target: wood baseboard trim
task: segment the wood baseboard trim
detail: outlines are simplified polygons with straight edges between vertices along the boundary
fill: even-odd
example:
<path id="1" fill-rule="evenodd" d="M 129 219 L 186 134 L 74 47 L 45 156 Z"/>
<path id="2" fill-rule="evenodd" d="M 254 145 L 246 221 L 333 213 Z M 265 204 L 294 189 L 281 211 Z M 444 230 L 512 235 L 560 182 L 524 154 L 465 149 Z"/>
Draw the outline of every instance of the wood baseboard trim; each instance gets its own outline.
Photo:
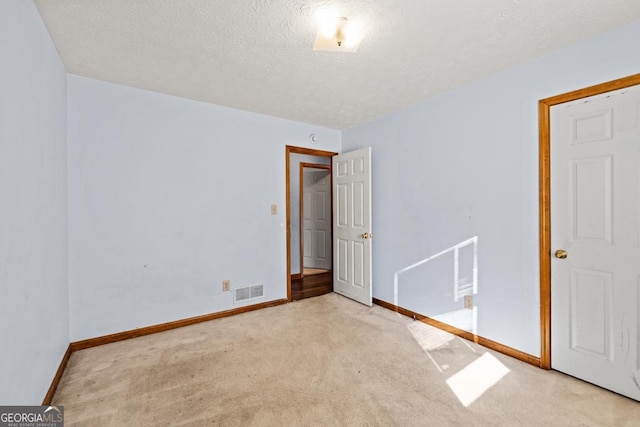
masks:
<path id="1" fill-rule="evenodd" d="M 43 400 L 42 405 L 47 406 L 51 404 L 54 395 L 57 389 L 59 383 L 64 372 L 72 352 L 71 345 L 68 346 L 63 356 L 55 375 L 47 392 Z"/>
<path id="2" fill-rule="evenodd" d="M 472 333 L 447 324 L 420 314 L 373 297 L 373 303 L 398 313 L 415 319 L 455 335 L 506 355 L 530 364 L 537 367 L 541 367 L 540 362 L 540 358 L 531 355 L 521 351 L 486 338 L 476 335 Z"/>
<path id="3" fill-rule="evenodd" d="M 70 343 L 71 351 L 76 351 L 93 347 L 161 332 L 208 321 L 240 314 L 265 308 L 281 305 L 287 303 L 288 299 L 280 299 L 248 306 L 241 307 L 214 313 L 174 321 L 107 335 L 83 340 Z"/>
<path id="4" fill-rule="evenodd" d="M 291 274 L 291 280 L 299 280 L 303 278 L 303 277 L 302 273 L 294 273 L 296 274 Z"/>
<path id="5" fill-rule="evenodd" d="M 75 351 L 142 336 L 182 327 L 220 318 L 231 316 L 261 309 L 281 305 L 287 303 L 288 299 L 280 299 L 253 305 L 246 306 L 214 313 L 179 320 L 123 332 L 103 336 L 74 342 L 69 344 L 48 390 L 43 400 L 42 405 L 50 405 L 59 383 L 68 363 L 71 354 Z"/>

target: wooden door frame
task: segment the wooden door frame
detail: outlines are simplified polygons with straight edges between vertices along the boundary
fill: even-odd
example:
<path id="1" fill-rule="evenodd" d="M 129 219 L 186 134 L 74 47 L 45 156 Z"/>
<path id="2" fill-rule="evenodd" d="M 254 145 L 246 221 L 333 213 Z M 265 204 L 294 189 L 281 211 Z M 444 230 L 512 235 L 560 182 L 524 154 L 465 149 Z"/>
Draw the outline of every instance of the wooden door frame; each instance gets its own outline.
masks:
<path id="1" fill-rule="evenodd" d="M 290 182 L 290 175 L 291 171 L 290 158 L 291 154 L 298 154 L 331 158 L 339 153 L 327 151 L 287 145 L 285 148 L 285 152 L 286 196 L 286 248 L 287 246 L 286 255 L 287 292 L 287 301 L 292 302 L 291 281 L 292 277 L 291 272 L 291 204 L 290 197 L 291 193 Z"/>
<path id="2" fill-rule="evenodd" d="M 540 312 L 541 344 L 540 367 L 544 369 L 551 369 L 551 253 L 551 208 L 550 204 L 551 188 L 551 175 L 550 164 L 551 136 L 550 110 L 553 106 L 612 91 L 622 89 L 640 84 L 640 73 L 630 76 L 547 98 L 539 100 L 539 221 L 540 243 Z"/>
<path id="3" fill-rule="evenodd" d="M 304 254 L 303 222 L 304 202 L 304 168 L 315 169 L 321 169 L 329 171 L 330 183 L 330 209 L 333 213 L 333 187 L 332 164 L 327 165 L 312 163 L 307 163 L 301 162 L 300 165 L 300 225 L 299 229 L 300 237 L 300 278 L 304 278 L 304 260 L 303 262 Z M 332 234 L 333 224 L 333 216 L 331 213 L 330 224 L 330 240 L 331 252 L 333 249 L 333 238 Z"/>

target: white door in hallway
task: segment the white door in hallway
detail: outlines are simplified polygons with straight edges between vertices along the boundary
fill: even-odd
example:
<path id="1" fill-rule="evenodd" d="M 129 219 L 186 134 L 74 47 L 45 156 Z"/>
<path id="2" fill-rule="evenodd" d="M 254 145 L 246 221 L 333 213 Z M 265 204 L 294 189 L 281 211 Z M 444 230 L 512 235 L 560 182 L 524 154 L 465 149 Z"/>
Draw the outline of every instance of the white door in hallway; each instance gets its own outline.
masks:
<path id="1" fill-rule="evenodd" d="M 552 301 L 551 362 L 552 368 L 640 401 L 640 350 L 638 309 L 640 300 L 640 87 L 633 87 L 554 106 L 551 110 L 551 187 Z"/>
<path id="2" fill-rule="evenodd" d="M 372 241 L 371 194 L 371 147 L 334 156 L 332 168 L 333 172 L 334 221 L 333 230 L 334 277 L 333 284 L 335 292 L 367 305 L 372 306 Z"/>
<path id="3" fill-rule="evenodd" d="M 303 256 L 303 267 L 331 270 L 331 178 L 329 170 L 309 168 L 305 167 L 303 174 Z"/>

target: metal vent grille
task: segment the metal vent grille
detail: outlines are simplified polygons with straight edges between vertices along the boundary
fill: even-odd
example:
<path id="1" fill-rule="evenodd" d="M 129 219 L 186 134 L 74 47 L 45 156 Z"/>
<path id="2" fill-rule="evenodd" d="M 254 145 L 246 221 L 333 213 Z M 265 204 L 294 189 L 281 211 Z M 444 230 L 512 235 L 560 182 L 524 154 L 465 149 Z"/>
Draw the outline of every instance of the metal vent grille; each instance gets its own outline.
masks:
<path id="1" fill-rule="evenodd" d="M 259 298 L 264 296 L 264 289 L 263 285 L 255 285 L 257 286 L 252 286 L 250 289 L 250 298 Z"/>
<path id="2" fill-rule="evenodd" d="M 264 285 L 256 285 L 240 288 L 235 289 L 235 302 L 241 302 L 254 299 L 261 298 L 264 296 Z"/>

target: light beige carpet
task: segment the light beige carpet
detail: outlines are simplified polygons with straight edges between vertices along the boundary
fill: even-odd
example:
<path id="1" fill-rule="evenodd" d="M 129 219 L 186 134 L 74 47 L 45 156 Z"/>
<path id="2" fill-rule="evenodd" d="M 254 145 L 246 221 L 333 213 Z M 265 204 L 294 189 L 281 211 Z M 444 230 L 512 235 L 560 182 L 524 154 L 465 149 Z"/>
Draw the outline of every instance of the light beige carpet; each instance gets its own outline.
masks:
<path id="1" fill-rule="evenodd" d="M 394 426 L 589 426 L 640 426 L 640 403 L 617 395 L 556 372 L 548 372 L 496 353 L 379 307 L 369 308 L 334 294 L 323 296 L 73 353 L 54 399 L 55 404 L 64 405 L 67 425 L 106 426 Z"/>

